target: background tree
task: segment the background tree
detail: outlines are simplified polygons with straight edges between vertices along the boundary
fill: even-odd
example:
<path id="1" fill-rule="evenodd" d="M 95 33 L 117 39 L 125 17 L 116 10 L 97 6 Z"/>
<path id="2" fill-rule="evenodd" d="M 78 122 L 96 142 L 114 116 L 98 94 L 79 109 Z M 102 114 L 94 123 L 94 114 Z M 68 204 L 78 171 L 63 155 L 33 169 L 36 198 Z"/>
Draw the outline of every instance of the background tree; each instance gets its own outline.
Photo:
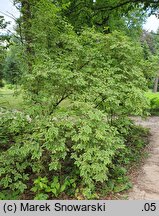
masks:
<path id="1" fill-rule="evenodd" d="M 108 1 L 98 0 L 94 1 L 92 0 L 88 0 L 84 1 L 84 0 L 71 1 L 67 0 L 63 1 L 59 0 L 53 0 L 54 4 L 61 8 L 61 12 L 62 16 L 67 18 L 68 22 L 70 22 L 74 27 L 76 31 L 80 31 L 80 29 L 87 26 L 90 27 L 94 26 L 98 29 L 102 31 L 108 32 L 113 31 L 115 27 L 121 29 L 119 28 L 123 28 L 123 25 L 128 25 L 129 30 L 133 28 L 137 29 L 142 20 L 145 15 L 145 11 L 148 10 L 153 14 L 158 4 L 156 1 L 138 0 L 131 1 L 129 0 L 113 0 L 115 1 L 107 0 Z M 125 22 L 123 23 L 125 17 Z"/>
<path id="2" fill-rule="evenodd" d="M 17 39 L 18 38 L 14 38 L 14 35 L 10 40 L 10 45 L 8 50 L 7 50 L 4 62 L 3 71 L 4 79 L 9 83 L 14 85 L 15 84 L 20 84 L 20 81 L 22 77 L 22 72 L 24 72 L 24 60 L 23 62 L 21 55 L 22 57 L 22 49 L 21 45 Z"/>
<path id="3" fill-rule="evenodd" d="M 0 31 L 1 29 L 0 38 L 0 87 L 4 86 L 3 85 L 2 81 L 3 77 L 3 73 L 4 61 L 6 54 L 6 47 L 8 46 L 9 38 L 10 38 L 6 33 L 1 30 L 4 30 L 6 28 L 8 23 L 6 22 L 5 21 L 3 16 L 0 16 Z"/>
<path id="4" fill-rule="evenodd" d="M 153 72 L 152 74 L 151 83 L 152 81 L 151 88 L 152 88 L 154 93 L 156 93 L 158 89 L 159 79 L 158 79 L 159 61 L 159 44 L 158 33 L 150 32 L 148 32 L 144 30 L 141 39 L 141 45 L 142 43 L 145 59 L 149 59 L 154 65 L 156 72 L 155 70 L 155 75 Z"/>

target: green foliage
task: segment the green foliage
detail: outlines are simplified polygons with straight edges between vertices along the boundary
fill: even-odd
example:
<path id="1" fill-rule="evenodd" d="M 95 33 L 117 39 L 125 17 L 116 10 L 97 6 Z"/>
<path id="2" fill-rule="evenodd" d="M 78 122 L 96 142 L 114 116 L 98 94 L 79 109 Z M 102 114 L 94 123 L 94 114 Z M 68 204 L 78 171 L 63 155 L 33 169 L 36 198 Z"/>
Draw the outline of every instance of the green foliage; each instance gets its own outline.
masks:
<path id="1" fill-rule="evenodd" d="M 2 80 L 3 78 L 3 69 L 6 53 L 6 48 L 8 45 L 9 39 L 10 39 L 9 35 L 8 35 L 5 33 L 3 33 L 3 29 L 4 31 L 5 29 L 9 23 L 10 22 L 5 22 L 4 17 L 2 16 L 0 16 L 0 31 L 2 30 L 2 32 L 0 32 L 0 83 L 0 87 L 4 87 L 2 86 L 4 85 Z"/>
<path id="2" fill-rule="evenodd" d="M 98 0 L 95 2 L 92 0 L 84 0 L 86 1 L 81 0 L 71 1 L 67 0 L 65 1 L 57 0 L 53 2 L 57 5 L 57 6 L 61 8 L 61 15 L 67 19 L 72 26 L 74 26 L 75 31 L 79 32 L 82 29 L 86 27 L 94 27 L 98 30 L 107 33 L 117 29 L 125 32 L 130 35 L 134 38 L 137 34 L 139 36 L 143 22 L 144 22 L 145 14 L 141 5 L 137 2 L 128 1 L 124 3 L 123 1 L 117 0 L 108 0 L 106 1 L 102 0 Z"/>
<path id="3" fill-rule="evenodd" d="M 20 83 L 20 80 L 22 76 L 22 71 L 23 59 L 22 61 L 20 54 L 21 56 L 21 48 L 20 44 L 15 44 L 17 43 L 12 42 L 12 45 L 10 45 L 10 49 L 7 51 L 5 60 L 3 69 L 4 79 L 9 83 L 14 85 Z"/>
<path id="4" fill-rule="evenodd" d="M 118 131 L 124 139 L 125 141 L 125 146 L 124 151 L 119 151 L 114 160 L 114 164 L 117 164 L 117 167 L 119 164 L 127 166 L 131 165 L 132 162 L 139 162 L 142 156 L 144 157 L 143 150 L 144 148 L 148 143 L 147 137 L 148 133 L 148 129 L 143 128 L 140 126 L 136 126 L 134 125 L 132 120 L 128 119 L 119 119 L 114 122 L 115 126 L 118 128 Z M 118 162 L 116 163 L 115 162 L 116 160 Z"/>
<path id="5" fill-rule="evenodd" d="M 107 186 L 109 188 L 109 192 L 114 191 L 112 192 L 118 193 L 128 189 L 132 187 L 132 185 L 129 179 L 126 175 L 127 175 L 127 169 L 123 167 L 117 165 L 113 170 L 111 178 L 108 183 Z"/>
<path id="6" fill-rule="evenodd" d="M 140 126 L 136 126 L 134 125 L 132 120 L 128 119 L 118 119 L 113 122 L 114 126 L 116 126 L 120 135 L 124 138 L 125 142 L 125 148 L 124 148 L 120 151 L 116 152 L 116 154 L 112 162 L 113 162 L 110 168 L 109 177 L 109 178 L 106 184 L 101 185 L 101 187 L 100 192 L 103 197 L 105 193 L 118 193 L 128 189 L 132 187 L 132 183 L 130 181 L 129 177 L 127 176 L 127 172 L 129 168 L 133 169 L 133 165 L 136 168 L 140 163 L 141 160 L 146 157 L 146 154 L 144 154 L 144 149 L 148 142 L 147 135 L 148 137 L 148 129 L 145 129 Z"/>
<path id="7" fill-rule="evenodd" d="M 2 190 L 0 193 L 0 200 L 19 200 L 20 199 L 19 194 L 20 193 L 14 192 L 9 191 L 11 190 Z"/>
<path id="8" fill-rule="evenodd" d="M 4 86 L 3 79 L 3 67 L 6 54 L 6 52 L 5 48 L 1 45 L 1 40 L 0 43 L 0 87 L 3 87 Z"/>
<path id="9" fill-rule="evenodd" d="M 58 1 L 59 4 L 53 4 L 49 1 L 45 1 L 41 0 L 35 4 L 31 1 L 27 3 L 30 4 L 30 13 L 34 14 L 31 18 L 30 23 L 25 20 L 23 20 L 28 27 L 28 31 L 27 36 L 32 38 L 26 45 L 30 51 L 27 54 L 35 60 L 27 64 L 29 70 L 23 76 L 23 87 L 27 96 L 34 104 L 36 110 L 48 113 L 53 113 L 60 103 L 67 98 L 73 101 L 79 101 L 92 103 L 97 108 L 103 110 L 108 113 L 111 119 L 113 115 L 125 115 L 130 114 L 137 115 L 144 114 L 143 110 L 147 105 L 145 98 L 143 97 L 147 82 L 149 78 L 144 70 L 144 66 L 142 50 L 140 44 L 136 43 L 119 31 L 115 31 L 106 35 L 99 33 L 94 29 L 88 29 L 82 30 L 80 35 L 76 34 L 72 26 L 61 18 L 61 11 L 73 6 L 70 1 L 62 2 Z M 97 5 L 89 2 L 90 8 L 98 6 L 102 7 L 106 3 L 99 1 Z M 114 3 L 107 1 L 108 7 L 117 4 L 116 0 Z M 22 11 L 25 18 L 28 15 Z M 48 13 L 43 17 L 44 11 Z M 136 105 L 133 102 L 135 97 Z M 25 11 L 25 8 L 20 9 Z"/>
<path id="10" fill-rule="evenodd" d="M 146 93 L 146 97 L 148 98 L 150 105 L 150 113 L 154 115 L 158 115 L 159 113 L 159 93 L 154 93 L 149 91 L 149 92 Z"/>
<path id="11" fill-rule="evenodd" d="M 60 197 L 58 196 L 62 194 L 60 193 L 66 192 L 70 187 L 75 188 L 76 188 L 76 186 L 75 179 L 69 179 L 68 177 L 64 180 L 62 184 L 60 182 L 58 176 L 54 176 L 52 180 L 52 181 L 49 182 L 46 176 L 45 178 L 38 177 L 34 182 L 34 184 L 35 186 L 31 188 L 31 192 L 32 191 L 36 193 L 36 195 L 34 199 L 47 199 L 49 193 L 50 197 Z"/>
<path id="12" fill-rule="evenodd" d="M 120 167 L 119 164 L 128 164 L 139 159 L 139 153 L 145 145 L 144 139 L 140 139 L 141 134 L 136 126 L 133 130 L 133 123 L 129 120 L 123 119 L 123 121 L 114 118 L 111 126 L 107 120 L 107 116 L 100 111 L 85 103 L 73 103 L 66 108 L 59 108 L 52 116 L 34 116 L 30 117 L 22 113 L 1 112 L 2 121 L 1 126 L 3 143 L 1 143 L 0 170 L 0 186 L 3 191 L 10 190 L 18 195 L 22 194 L 29 190 L 33 191 L 35 195 L 34 199 L 47 199 L 61 196 L 63 193 L 68 195 L 90 199 L 98 198 L 96 191 L 97 184 L 106 184 L 110 190 L 113 186 L 113 191 L 118 192 L 126 189 L 131 186 L 128 180 L 125 176 L 126 172 L 125 168 Z M 35 179 L 33 188 L 29 183 Z"/>
<path id="13" fill-rule="evenodd" d="M 1 146 L 2 152 L 0 159 L 1 166 L 0 171 L 1 179 L 0 184 L 2 188 L 20 192 L 22 194 L 27 187 L 26 183 L 30 180 L 30 175 L 35 173 L 42 174 L 48 177 L 55 172 L 71 172 L 79 169 L 79 175 L 81 179 L 79 183 L 93 191 L 94 189 L 95 182 L 103 182 L 109 178 L 107 176 L 109 172 L 108 168 L 117 150 L 122 148 L 123 142 L 115 128 L 107 124 L 105 120 L 105 116 L 102 112 L 92 108 L 91 106 L 82 103 L 76 103 L 71 105 L 68 110 L 59 110 L 52 116 L 43 118 L 41 116 L 31 119 L 21 113 L 16 113 L 13 115 L 12 113 L 2 114 L 2 127 L 3 131 L 2 135 L 3 140 L 5 140 L 5 144 Z M 63 190 L 56 185 L 53 189 L 55 197 Z M 65 170 L 68 163 L 69 167 Z"/>
<path id="14" fill-rule="evenodd" d="M 32 100 L 35 104 L 35 109 L 41 109 L 47 113 L 53 113 L 60 103 L 67 98 L 73 101 L 77 101 L 88 102 L 92 104 L 97 108 L 103 110 L 111 116 L 114 115 L 122 115 L 131 114 L 138 115 L 143 114 L 143 108 L 148 106 L 144 96 L 144 91 L 147 89 L 146 84 L 147 81 L 144 74 L 144 62 L 142 65 L 142 51 L 138 44 L 134 44 L 130 39 L 119 32 L 115 32 L 107 35 L 102 35 L 101 33 L 97 33 L 93 30 L 85 31 L 78 37 L 68 26 L 68 34 L 64 33 L 60 39 L 63 46 L 58 51 L 59 55 L 55 62 L 51 57 L 45 58 L 35 66 L 32 72 L 24 76 L 25 82 L 23 87 L 27 90 L 28 98 Z M 136 102 L 135 104 L 133 103 L 134 97 Z"/>
<path id="15" fill-rule="evenodd" d="M 99 198 L 98 187 L 104 184 L 107 186 L 107 191 L 121 192 L 131 186 L 126 175 L 126 167 L 130 162 L 139 160 L 139 154 L 145 145 L 139 129 L 134 126 L 127 116 L 132 115 L 145 115 L 149 104 L 143 92 L 147 91 L 147 84 L 151 78 L 151 73 L 145 70 L 146 66 L 152 67 L 148 61 L 144 62 L 143 50 L 138 42 L 135 42 L 123 33 L 115 30 L 110 34 L 103 34 L 96 30 L 97 25 L 103 26 L 104 20 L 105 32 L 109 33 L 109 25 L 105 24 L 109 21 L 108 12 L 119 6 L 120 2 L 116 0 L 106 2 L 101 0 L 96 2 L 85 1 L 85 6 L 81 13 L 76 17 L 82 5 L 77 6 L 75 13 L 71 16 L 64 18 L 64 14 L 80 1 L 57 1 L 53 3 L 49 0 L 34 1 L 36 0 L 18 1 L 13 3 L 20 3 L 21 18 L 17 21 L 21 24 L 17 29 L 21 42 L 13 40 L 13 43 L 6 59 L 6 72 L 9 76 L 8 80 L 14 77 L 7 72 L 15 72 L 16 77 L 20 75 L 23 92 L 28 103 L 28 109 L 22 112 L 16 111 L 6 111 L 2 109 L 0 113 L 2 121 L 0 122 L 2 143 L 0 145 L 1 152 L 0 159 L 0 186 L 2 198 L 8 192 L 19 197 L 24 197 L 29 192 L 30 197 L 38 200 L 59 198 L 63 195 L 79 199 L 92 199 Z M 131 27 L 136 28 L 136 17 L 140 16 L 130 4 L 119 10 L 123 13 L 112 13 L 111 19 L 118 20 L 119 15 L 124 28 L 129 18 L 135 20 Z M 94 15 L 94 10 L 107 5 L 107 10 Z M 130 17 L 124 18 L 123 15 L 127 13 L 129 5 L 131 8 Z M 118 24 L 115 20 L 110 26 L 115 29 Z M 83 28 L 78 33 L 79 25 Z M 91 13 L 94 17 L 87 18 Z M 74 23 L 73 27 L 67 20 Z M 92 26 L 96 24 L 94 28 L 87 28 Z M 67 99 L 68 105 L 64 105 Z"/>

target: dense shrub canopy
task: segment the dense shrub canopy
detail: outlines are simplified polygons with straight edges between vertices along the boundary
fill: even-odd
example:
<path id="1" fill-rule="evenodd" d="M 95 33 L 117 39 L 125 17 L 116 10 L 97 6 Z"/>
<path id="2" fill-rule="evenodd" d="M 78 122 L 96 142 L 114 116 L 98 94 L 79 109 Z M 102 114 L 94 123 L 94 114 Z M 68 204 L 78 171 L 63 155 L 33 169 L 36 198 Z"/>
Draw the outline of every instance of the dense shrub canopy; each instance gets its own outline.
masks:
<path id="1" fill-rule="evenodd" d="M 127 114 L 143 114 L 143 108 L 146 107 L 146 102 L 143 94 L 147 87 L 147 81 L 144 75 L 142 60 L 142 51 L 138 44 L 134 44 L 130 39 L 119 32 L 114 32 L 111 34 L 103 35 L 90 29 L 89 31 L 84 31 L 80 36 L 76 36 L 72 31 L 68 34 L 62 35 L 60 43 L 64 44 L 60 49 L 55 47 L 60 55 L 54 60 L 49 57 L 44 56 L 43 61 L 35 66 L 32 73 L 27 75 L 25 78 L 25 88 L 30 91 L 33 100 L 52 112 L 63 100 L 68 99 L 92 103 L 93 107 L 99 108 L 108 113 L 112 113 L 116 115 Z M 136 105 L 133 101 L 135 97 Z"/>
<path id="2" fill-rule="evenodd" d="M 23 112 L 0 110 L 2 137 L 0 160 L 0 197 L 5 200 L 9 195 L 26 199 L 27 193 L 30 198 L 41 199 L 58 198 L 64 194 L 70 197 L 90 199 L 98 198 L 99 188 L 105 186 L 108 191 L 120 191 L 131 187 L 126 178 L 126 167 L 129 163 L 138 159 L 145 145 L 140 132 L 145 133 L 139 127 L 135 127 L 130 119 L 130 115 L 147 115 L 148 101 L 145 96 L 149 83 L 153 76 L 151 72 L 156 68 L 150 61 L 151 57 L 148 55 L 147 48 L 142 48 L 139 37 L 144 16 L 137 25 L 142 9 L 141 5 L 137 6 L 139 10 L 135 9 L 135 3 L 128 9 L 131 4 L 123 2 L 125 7 L 121 7 L 119 1 L 97 1 L 96 5 L 89 1 L 78 1 L 87 6 L 83 9 L 94 16 L 88 20 L 85 13 L 76 17 L 74 15 L 80 12 L 81 6 L 72 16 L 67 15 L 69 9 L 76 5 L 76 1 L 59 1 L 42 0 L 38 1 L 32 0 L 13 1 L 20 10 L 21 16 L 17 21 L 16 36 L 17 41 L 13 41 L 7 55 L 4 71 L 7 79 L 12 81 L 16 80 L 17 87 L 23 95 L 26 107 Z M 93 11 L 106 6 L 106 10 L 95 15 Z M 120 7 L 118 14 L 114 9 Z M 110 17 L 108 15 L 111 10 L 113 11 Z M 122 25 L 116 30 L 119 23 Z"/>

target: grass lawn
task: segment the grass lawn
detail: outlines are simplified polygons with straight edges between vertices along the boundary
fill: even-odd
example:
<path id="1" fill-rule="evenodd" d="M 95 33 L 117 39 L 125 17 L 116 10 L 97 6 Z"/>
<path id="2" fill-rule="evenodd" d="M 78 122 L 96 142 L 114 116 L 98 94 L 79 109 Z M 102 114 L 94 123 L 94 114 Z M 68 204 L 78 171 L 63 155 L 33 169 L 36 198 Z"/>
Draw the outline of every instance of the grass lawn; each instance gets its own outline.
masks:
<path id="1" fill-rule="evenodd" d="M 6 88 L 8 87 L 2 87 L 4 88 L 0 88 L 0 107 L 8 109 L 12 109 L 23 110 L 24 104 L 23 105 L 23 100 L 21 95 L 16 96 L 15 94 L 14 96 L 14 90 L 12 89 Z"/>
<path id="2" fill-rule="evenodd" d="M 5 87 L 1 88 L 0 89 L 0 108 L 4 108 L 12 110 L 15 109 L 20 111 L 24 110 L 25 107 L 24 104 L 23 100 L 22 95 L 16 95 L 14 94 L 14 90 L 10 88 L 7 87 L 7 84 Z M 71 100 L 67 99 L 65 100 L 60 103 L 60 107 L 66 107 L 70 105 L 70 101 Z"/>

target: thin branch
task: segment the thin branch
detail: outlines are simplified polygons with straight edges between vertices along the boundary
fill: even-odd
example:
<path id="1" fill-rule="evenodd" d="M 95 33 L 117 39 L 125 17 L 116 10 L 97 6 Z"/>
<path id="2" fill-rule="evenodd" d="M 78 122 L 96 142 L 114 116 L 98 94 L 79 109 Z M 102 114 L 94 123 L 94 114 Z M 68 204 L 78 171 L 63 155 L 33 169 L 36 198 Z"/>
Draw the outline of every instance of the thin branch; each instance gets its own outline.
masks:
<path id="1" fill-rule="evenodd" d="M 111 11 L 112 10 L 114 10 L 121 7 L 125 6 L 126 4 L 133 3 L 146 3 L 146 1 L 142 0 L 129 0 L 127 1 L 126 1 L 122 3 L 120 3 L 114 6 L 108 6 L 96 8 L 93 9 L 96 10 L 103 10 L 107 9 Z M 155 4 L 158 2 L 154 1 L 150 1 L 147 3 L 151 4 Z"/>
<path id="2" fill-rule="evenodd" d="M 54 105 L 52 110 L 51 111 L 50 113 L 49 111 L 49 115 L 51 115 L 59 104 L 64 100 L 69 97 L 72 93 L 70 93 L 64 96 L 64 94 L 59 101 L 57 101 L 55 105 Z"/>
<path id="3" fill-rule="evenodd" d="M 77 4 L 75 4 L 76 1 L 74 1 L 74 5 L 72 8 L 70 8 L 68 12 L 66 12 L 65 16 L 66 14 L 66 16 L 75 12 L 76 8 L 79 8 L 77 7 L 81 5 L 84 10 L 83 6 L 84 7 L 88 8 L 89 6 L 85 4 L 84 6 L 83 3 L 85 2 L 80 2 Z M 72 5 L 73 5 L 73 4 L 72 3 Z"/>
<path id="4" fill-rule="evenodd" d="M 77 71 L 80 70 L 90 62 L 90 60 L 86 62 L 77 69 Z"/>
<path id="5" fill-rule="evenodd" d="M 16 19 L 10 15 L 8 15 L 8 14 L 1 11 L 0 12 L 0 13 L 14 20 L 15 22 L 16 20 Z"/>
<path id="6" fill-rule="evenodd" d="M 21 25 L 18 21 L 17 23 L 17 18 L 11 13 L 7 11 L 7 13 L 5 13 L 1 11 L 0 12 L 1 13 L 6 16 L 14 20 L 19 27 L 19 32 L 20 40 L 21 43 L 24 44 L 22 34 L 22 30 Z M 19 39 L 19 37 L 15 36 L 15 34 L 13 34 L 9 29 L 8 31 L 10 32 L 17 38 Z"/>
<path id="7" fill-rule="evenodd" d="M 64 96 L 62 96 L 62 98 L 56 103 L 54 107 L 56 107 L 64 100 L 72 93 L 68 94 Z"/>
<path id="8" fill-rule="evenodd" d="M 106 10 L 111 11 L 122 7 L 126 5 L 132 3 L 130 4 L 135 3 L 146 3 L 146 1 L 144 0 L 127 0 L 127 1 L 117 4 L 113 6 L 109 5 L 101 7 L 97 7 L 94 5 L 93 4 L 92 10 L 97 11 L 104 11 Z M 77 4 L 76 4 L 72 7 L 70 7 L 69 11 L 65 14 L 66 16 L 70 14 L 73 14 L 80 4 L 81 5 L 83 5 L 83 8 L 84 11 L 84 8 L 90 8 L 90 5 L 84 4 L 84 6 L 83 3 L 85 2 L 81 2 Z M 152 1 L 147 2 L 150 4 L 155 4 L 158 2 L 152 0 Z M 96 15 L 95 13 L 94 15 Z"/>
<path id="9" fill-rule="evenodd" d="M 103 97 L 102 100 L 94 107 L 96 108 L 107 99 L 107 96 Z M 96 97 L 95 102 L 97 99 Z"/>
<path id="10" fill-rule="evenodd" d="M 20 40 L 22 44 L 23 45 L 24 45 L 22 33 L 22 29 L 21 24 L 18 20 L 18 22 L 15 22 L 18 24 L 19 28 L 19 32 Z"/>
<path id="11" fill-rule="evenodd" d="M 159 35 L 159 33 L 156 33 L 151 31 L 151 32 L 148 33 L 155 35 Z"/>
<path id="12" fill-rule="evenodd" d="M 12 32 L 11 30 L 7 29 L 5 29 L 13 35 L 13 36 L 19 40 L 19 37 Z"/>
<path id="13" fill-rule="evenodd" d="M 7 15 L 8 14 L 16 21 L 17 18 L 11 13 L 7 11 Z"/>
<path id="14" fill-rule="evenodd" d="M 93 9 L 96 10 L 106 10 L 104 9 L 112 10 L 117 9 L 117 8 L 125 6 L 126 4 L 133 3 L 137 3 L 142 1 L 140 0 L 135 0 L 131 1 L 133 0 L 129 0 L 127 1 L 126 1 L 122 3 L 118 4 L 114 6 L 108 6 L 96 8 Z"/>

